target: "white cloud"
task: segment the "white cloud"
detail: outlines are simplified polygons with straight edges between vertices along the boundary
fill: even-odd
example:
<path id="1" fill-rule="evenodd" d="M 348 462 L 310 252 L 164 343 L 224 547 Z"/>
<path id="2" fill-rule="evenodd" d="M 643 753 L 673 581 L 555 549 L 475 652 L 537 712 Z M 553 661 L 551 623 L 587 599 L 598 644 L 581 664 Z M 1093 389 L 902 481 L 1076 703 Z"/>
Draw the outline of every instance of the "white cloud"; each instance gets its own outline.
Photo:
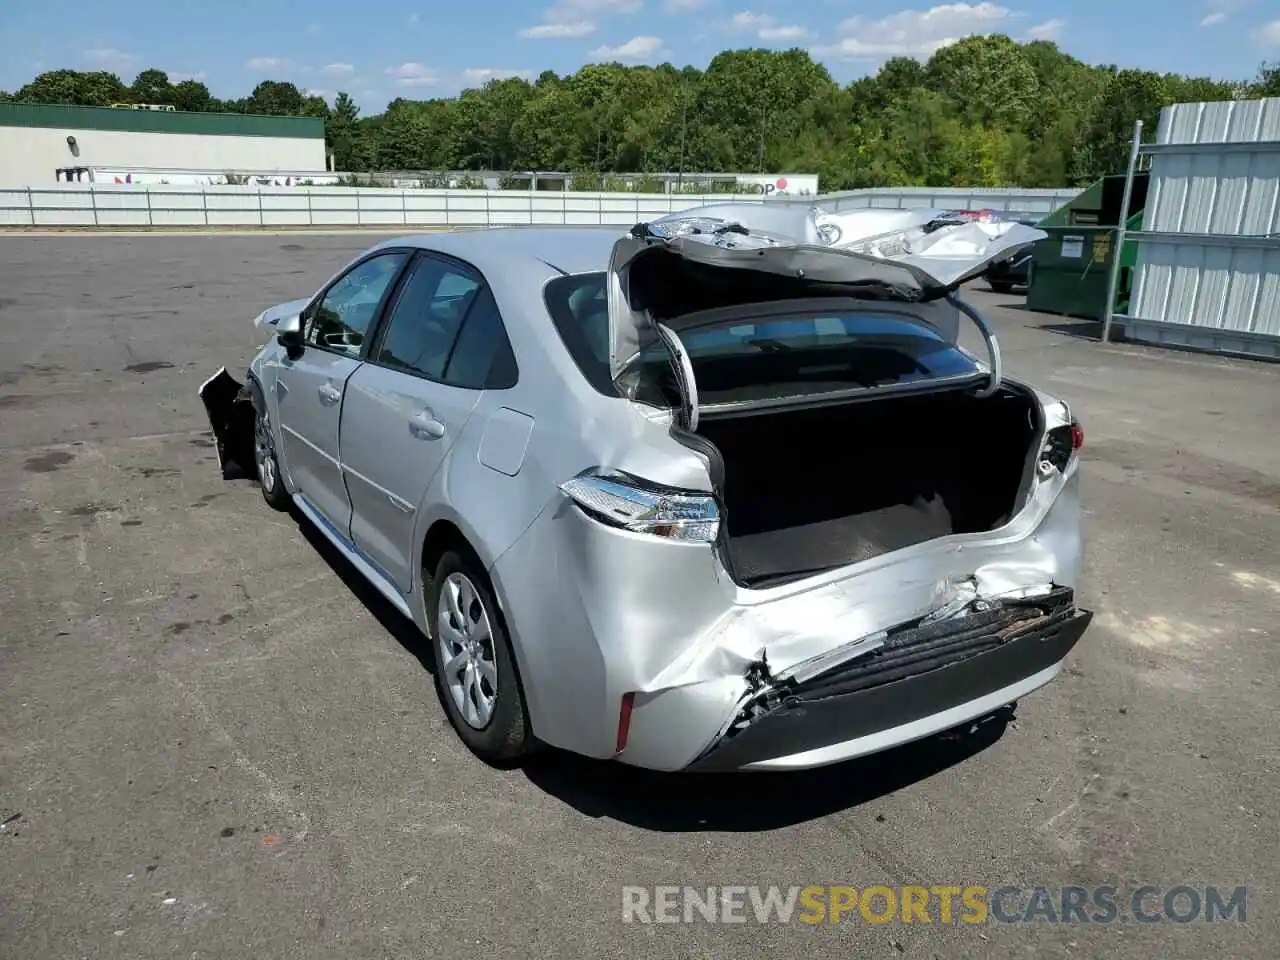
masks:
<path id="1" fill-rule="evenodd" d="M 602 46 L 594 50 L 591 55 L 594 59 L 599 60 L 630 62 L 639 62 L 649 60 L 656 56 L 663 51 L 664 44 L 661 38 L 650 36 L 637 36 L 616 47 Z"/>
<path id="2" fill-rule="evenodd" d="M 289 69 L 291 65 L 287 59 L 267 56 L 253 57 L 245 63 L 245 69 L 256 72 L 276 72 Z"/>
<path id="3" fill-rule="evenodd" d="M 518 77 L 528 79 L 532 78 L 532 72 L 527 70 L 516 70 L 489 68 L 468 68 L 463 70 L 461 76 L 464 83 L 469 86 L 481 86 L 491 80 L 500 80 Z"/>
<path id="4" fill-rule="evenodd" d="M 305 32 L 310 35 L 317 35 L 321 30 L 319 23 L 308 23 L 305 28 Z"/>
<path id="5" fill-rule="evenodd" d="M 762 28 L 758 33 L 759 38 L 766 41 L 789 41 L 803 39 L 809 35 L 807 28 L 797 25 L 784 25 L 780 26 Z"/>
<path id="6" fill-rule="evenodd" d="M 337 62 L 326 65 L 320 71 L 331 76 L 348 75 L 354 73 L 354 66 L 348 63 Z"/>
<path id="7" fill-rule="evenodd" d="M 573 39 L 585 37 L 597 31 L 597 19 L 607 16 L 637 13 L 643 6 L 643 0 L 559 0 L 544 11 L 541 24 L 519 30 L 519 36 L 526 39 Z"/>
<path id="8" fill-rule="evenodd" d="M 125 52 L 113 47 L 101 47 L 84 50 L 83 55 L 86 60 L 105 69 L 114 71 L 131 69 L 137 65 L 139 59 L 137 55 Z"/>
<path id="9" fill-rule="evenodd" d="M 174 71 L 166 71 L 168 77 L 171 83 L 175 84 L 186 81 L 190 81 L 203 82 L 207 77 L 207 72 L 203 71 L 192 72 Z"/>
<path id="10" fill-rule="evenodd" d="M 841 22 L 838 31 L 840 36 L 837 43 L 815 47 L 812 52 L 817 57 L 850 60 L 878 61 L 897 56 L 927 57 L 941 48 L 968 36 L 998 32 L 1011 32 L 1008 25 L 1016 16 L 1010 9 L 988 2 L 973 4 L 959 2 L 939 5 L 924 11 L 904 10 L 877 20 L 856 16 Z"/>
<path id="11" fill-rule="evenodd" d="M 1257 38 L 1264 44 L 1268 46 L 1280 48 L 1280 20 L 1274 20 L 1260 27 L 1256 32 Z"/>
<path id="12" fill-rule="evenodd" d="M 407 62 L 398 66 L 388 67 L 384 72 L 395 79 L 400 86 L 412 88 L 434 86 L 439 82 L 439 77 L 437 72 L 415 62 Z"/>
<path id="13" fill-rule="evenodd" d="M 791 41 L 801 40 L 809 36 L 809 31 L 804 26 L 779 24 L 774 16 L 744 11 L 734 15 L 729 22 L 730 28 L 737 31 L 754 33 L 759 39 L 770 42 Z"/>
<path id="14" fill-rule="evenodd" d="M 1206 12 L 1198 25 L 1203 28 L 1215 26 L 1224 22 L 1248 0 L 1204 0 L 1203 5 Z"/>
<path id="15" fill-rule="evenodd" d="M 317 96 L 331 102 L 337 96 L 337 91 L 326 89 L 307 88 L 302 92 L 305 97 Z"/>
<path id="16" fill-rule="evenodd" d="M 412 13 L 408 18 L 408 24 L 411 26 L 417 26 L 420 22 L 420 16 L 416 13 Z"/>
<path id="17" fill-rule="evenodd" d="M 1027 29 L 1027 37 L 1033 40 L 1056 40 L 1061 34 L 1066 25 L 1066 20 L 1054 18 Z"/>
<path id="18" fill-rule="evenodd" d="M 574 21 L 572 22 L 540 25 L 519 30 L 519 37 L 527 39 L 575 39 L 584 37 L 589 35 L 597 29 L 595 24 L 589 21 Z"/>
<path id="19" fill-rule="evenodd" d="M 664 0 L 664 9 L 669 13 L 682 13 L 696 10 L 702 8 L 708 4 L 709 0 Z"/>

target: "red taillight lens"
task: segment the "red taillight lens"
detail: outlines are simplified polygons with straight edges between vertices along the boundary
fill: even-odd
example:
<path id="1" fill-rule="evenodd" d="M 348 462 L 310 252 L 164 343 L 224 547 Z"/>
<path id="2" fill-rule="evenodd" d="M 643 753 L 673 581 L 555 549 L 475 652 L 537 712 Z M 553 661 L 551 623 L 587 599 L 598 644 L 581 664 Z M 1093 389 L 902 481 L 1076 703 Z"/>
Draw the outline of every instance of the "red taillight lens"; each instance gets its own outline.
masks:
<path id="1" fill-rule="evenodd" d="M 625 748 L 627 744 L 635 694 L 628 691 L 621 699 L 616 744 L 616 752 L 621 753 Z"/>
<path id="2" fill-rule="evenodd" d="M 1070 426 L 1072 444 L 1073 450 L 1079 451 L 1082 447 L 1084 442 L 1084 432 L 1082 426 L 1077 422 L 1073 421 Z"/>

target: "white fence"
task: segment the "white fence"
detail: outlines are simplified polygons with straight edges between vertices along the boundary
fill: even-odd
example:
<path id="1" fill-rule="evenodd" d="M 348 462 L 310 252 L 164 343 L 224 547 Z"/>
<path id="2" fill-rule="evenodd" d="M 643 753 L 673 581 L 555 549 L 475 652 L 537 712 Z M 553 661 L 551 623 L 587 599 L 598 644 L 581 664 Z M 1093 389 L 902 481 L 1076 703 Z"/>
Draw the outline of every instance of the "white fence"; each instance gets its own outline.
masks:
<path id="1" fill-rule="evenodd" d="M 1077 194 L 1071 190 L 986 190 L 915 188 L 858 191 L 801 200 L 765 200 L 759 195 L 716 194 L 702 195 L 489 190 L 157 185 L 68 184 L 0 189 L 0 226 L 71 227 L 361 227 L 631 224 L 702 204 L 721 202 L 818 202 L 835 209 L 879 207 L 981 208 L 1049 212 Z"/>
<path id="2" fill-rule="evenodd" d="M 378 188 L 270 187 L 167 185 L 163 186 L 66 184 L 57 186 L 0 189 L 0 226 L 161 227 L 204 227 L 361 226 L 379 227 L 489 225 L 627 225 L 709 202 L 724 201 L 728 196 L 472 190 L 405 190 Z M 737 201 L 763 203 L 761 196 L 734 196 Z"/>
<path id="3" fill-rule="evenodd" d="M 824 207 L 835 210 L 874 208 L 888 208 L 985 209 L 1040 214 L 1051 213 L 1078 196 L 1081 191 L 1074 188 L 961 188 L 902 187 L 898 188 L 874 188 L 826 194 L 818 198 Z"/>

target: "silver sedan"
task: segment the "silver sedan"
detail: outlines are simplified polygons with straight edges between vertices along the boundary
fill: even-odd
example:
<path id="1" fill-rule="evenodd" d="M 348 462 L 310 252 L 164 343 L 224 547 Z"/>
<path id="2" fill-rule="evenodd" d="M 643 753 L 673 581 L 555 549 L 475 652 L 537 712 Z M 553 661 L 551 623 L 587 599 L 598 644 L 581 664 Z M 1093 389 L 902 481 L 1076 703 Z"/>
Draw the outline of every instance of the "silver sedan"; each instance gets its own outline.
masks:
<path id="1" fill-rule="evenodd" d="M 397 238 L 369 248 L 313 295 L 263 312 L 255 321 L 271 336 L 240 382 L 221 369 L 200 388 L 228 471 L 234 461 L 255 474 L 268 505 L 300 513 L 430 640 L 439 697 L 457 735 L 488 763 L 512 763 L 539 744 L 659 770 L 799 769 L 830 764 L 950 730 L 991 715 L 1054 679 L 1092 617 L 1074 602 L 1082 552 L 1077 475 L 1083 432 L 1064 403 L 1003 375 L 996 337 L 957 292 L 959 285 L 1041 235 L 1030 228 L 894 211 L 802 215 L 757 207 L 708 208 L 632 228 L 495 229 Z M 983 357 L 959 347 L 959 329 L 973 322 L 987 348 Z"/>

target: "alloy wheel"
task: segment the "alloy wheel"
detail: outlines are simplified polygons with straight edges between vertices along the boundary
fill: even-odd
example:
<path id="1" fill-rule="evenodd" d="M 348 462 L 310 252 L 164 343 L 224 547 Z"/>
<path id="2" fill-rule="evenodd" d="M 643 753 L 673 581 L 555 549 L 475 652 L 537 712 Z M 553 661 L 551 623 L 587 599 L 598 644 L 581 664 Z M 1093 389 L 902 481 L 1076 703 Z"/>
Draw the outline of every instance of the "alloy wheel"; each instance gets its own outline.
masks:
<path id="1" fill-rule="evenodd" d="M 268 493 L 274 492 L 277 480 L 277 467 L 269 421 L 265 412 L 259 412 L 255 419 L 255 458 L 259 481 L 264 491 Z"/>
<path id="2" fill-rule="evenodd" d="M 470 579 L 462 572 L 453 572 L 447 577 L 439 590 L 437 604 L 437 632 L 442 675 L 456 708 L 466 724 L 477 730 L 484 729 L 492 719 L 498 691 L 498 673 L 490 618 L 479 593 Z"/>

